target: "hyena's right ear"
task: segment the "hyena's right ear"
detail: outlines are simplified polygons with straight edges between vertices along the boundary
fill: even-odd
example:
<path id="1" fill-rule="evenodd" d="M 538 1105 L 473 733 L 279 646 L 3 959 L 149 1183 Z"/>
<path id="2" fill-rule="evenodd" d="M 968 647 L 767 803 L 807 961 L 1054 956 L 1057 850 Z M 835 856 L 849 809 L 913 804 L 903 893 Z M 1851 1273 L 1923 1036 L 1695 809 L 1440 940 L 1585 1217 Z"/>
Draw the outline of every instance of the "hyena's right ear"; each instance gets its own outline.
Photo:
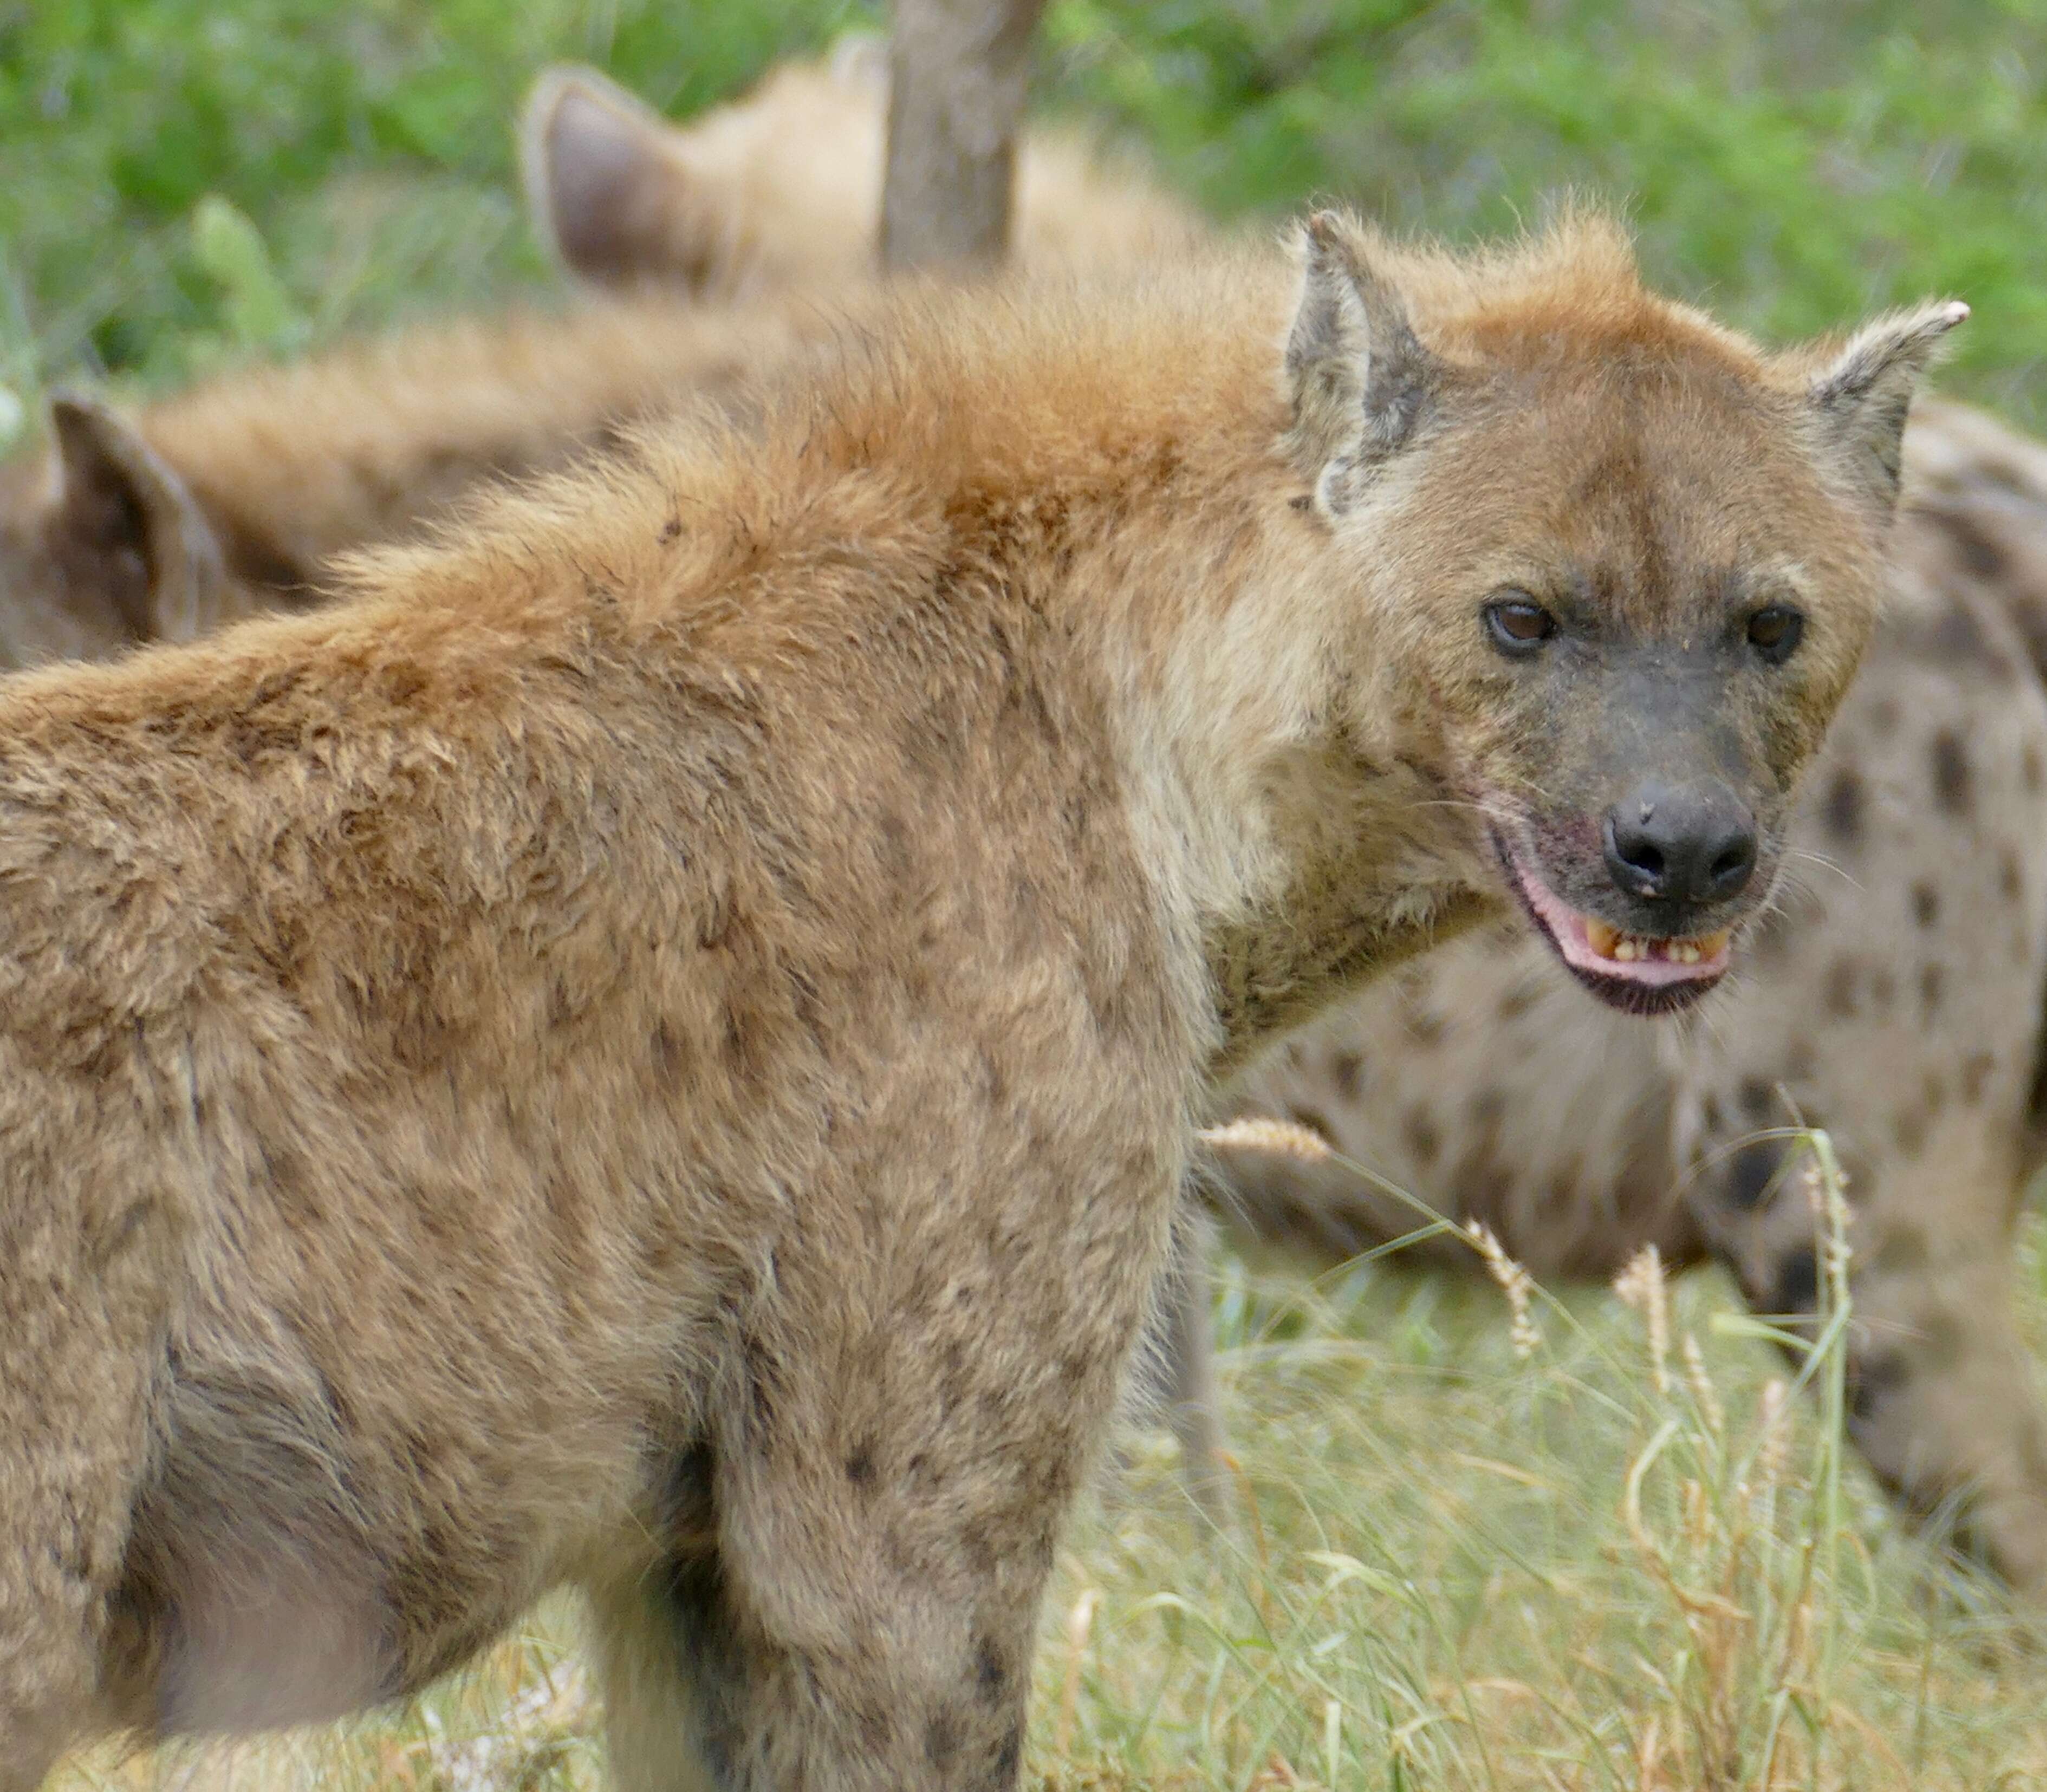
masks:
<path id="1" fill-rule="evenodd" d="M 1325 210 L 1305 222 L 1299 246 L 1302 268 L 1300 299 L 1285 350 L 1285 369 L 1293 416 L 1288 440 L 1302 472 L 1313 483 L 1317 506 L 1329 516 L 1339 516 L 1354 502 L 1377 464 L 1405 444 L 1438 384 L 1441 365 L 1417 338 L 1399 292 L 1372 266 L 1372 244 L 1356 224 Z"/>
<path id="2" fill-rule="evenodd" d="M 49 409 L 58 487 L 44 526 L 46 535 L 73 575 L 106 595 L 137 641 L 192 641 L 222 620 L 226 580 L 221 546 L 207 518 L 184 481 L 130 424 L 101 400 L 66 391 L 53 396 Z"/>
<path id="3" fill-rule="evenodd" d="M 528 95 L 518 126 L 520 162 L 528 207 L 535 231 L 568 270 L 593 284 L 614 288 L 658 284 L 698 292 L 729 257 L 730 204 L 716 182 L 698 178 L 674 128 L 637 98 L 591 68 L 560 64 L 542 71 Z"/>

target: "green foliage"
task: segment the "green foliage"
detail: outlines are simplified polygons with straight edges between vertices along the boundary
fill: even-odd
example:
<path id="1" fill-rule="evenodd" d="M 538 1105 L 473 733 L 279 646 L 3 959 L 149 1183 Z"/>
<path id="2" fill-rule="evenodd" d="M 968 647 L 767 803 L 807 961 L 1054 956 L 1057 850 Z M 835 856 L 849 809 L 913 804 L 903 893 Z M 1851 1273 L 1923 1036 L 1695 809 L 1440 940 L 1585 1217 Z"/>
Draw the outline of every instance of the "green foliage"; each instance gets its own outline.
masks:
<path id="1" fill-rule="evenodd" d="M 1275 0 L 1266 5 L 1177 0 L 1054 0 L 1047 31 L 1062 60 L 1066 92 L 1118 118 L 1211 205 L 1225 210 L 1283 209 L 1315 189 L 1349 198 L 1401 225 L 1459 234 L 1511 229 L 1566 190 L 1626 204 L 1658 278 L 1775 338 L 1834 327 L 1875 307 L 1953 293 L 1977 307 L 1948 380 L 2038 424 L 2047 419 L 2033 375 L 2047 350 L 2047 272 L 2037 247 L 2047 234 L 2047 9 L 2034 0 L 1952 0 L 1932 6 L 1859 0 L 1822 7 L 1779 0 Z"/>
<path id="2" fill-rule="evenodd" d="M 1352 199 L 1396 223 L 1464 234 L 1511 228 L 1569 189 L 1626 203 L 1658 277 L 1775 337 L 1826 328 L 1881 304 L 1954 292 L 1978 307 L 1950 380 L 2037 423 L 2047 419 L 2033 375 L 2047 352 L 2047 284 L 2035 245 L 2047 237 L 2047 6 L 2040 0 L 1847 0 L 1828 7 L 1763 0 L 1052 0 L 1045 28 L 1047 99 L 1102 118 L 1151 147 L 1170 175 L 1221 213 L 1280 213 L 1313 192 Z M 161 383 L 211 363 L 222 346 L 273 348 L 426 307 L 478 303 L 543 276 L 513 192 L 509 119 L 534 68 L 554 57 L 589 59 L 677 116 L 733 94 L 769 62 L 879 16 L 876 0 L 0 0 L 0 307 L 26 305 L 45 368 L 95 362 Z M 210 270 L 192 217 L 210 194 L 246 218 L 266 245 L 282 311 L 252 315 L 249 288 Z"/>
<path id="3" fill-rule="evenodd" d="M 46 369 L 95 362 L 161 381 L 189 373 L 220 342 L 282 346 L 261 313 L 273 301 L 326 332 L 428 306 L 478 303 L 541 273 L 513 194 L 511 118 L 535 68 L 553 58 L 593 60 L 664 107 L 687 113 L 733 92 L 777 56 L 815 46 L 864 13 L 839 0 L 0 0 L 0 271 L 33 315 Z M 251 288 L 207 261 L 219 227 L 192 228 L 194 210 L 217 195 L 269 245 L 278 291 L 250 313 Z"/>

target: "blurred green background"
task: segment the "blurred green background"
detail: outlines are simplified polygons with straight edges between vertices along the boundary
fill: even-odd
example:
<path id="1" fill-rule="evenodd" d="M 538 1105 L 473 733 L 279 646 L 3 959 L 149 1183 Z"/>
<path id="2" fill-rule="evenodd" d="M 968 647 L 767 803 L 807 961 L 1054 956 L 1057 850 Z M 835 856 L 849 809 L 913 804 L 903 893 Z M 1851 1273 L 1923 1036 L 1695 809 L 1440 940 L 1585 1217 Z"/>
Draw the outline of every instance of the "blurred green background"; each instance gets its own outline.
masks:
<path id="1" fill-rule="evenodd" d="M 1042 103 L 1147 145 L 1167 176 L 1221 214 L 1284 210 L 1311 192 L 1350 197 L 1392 221 L 1458 234 L 1509 228 L 1567 187 L 1625 202 L 1659 280 L 1772 336 L 1788 337 L 1929 292 L 1960 293 L 1979 307 L 1947 382 L 2037 427 L 2047 427 L 2047 0 L 1845 0 L 1801 5 L 1664 0 L 1051 0 L 1044 34 Z M 517 208 L 508 123 L 534 68 L 552 57 L 593 60 L 675 116 L 739 91 L 775 56 L 818 47 L 847 25 L 876 23 L 876 7 L 822 0 L 0 0 L 0 381 L 25 392 L 41 377 L 86 370 L 163 384 L 248 352 L 279 352 L 422 307 L 480 303 L 546 277 Z"/>

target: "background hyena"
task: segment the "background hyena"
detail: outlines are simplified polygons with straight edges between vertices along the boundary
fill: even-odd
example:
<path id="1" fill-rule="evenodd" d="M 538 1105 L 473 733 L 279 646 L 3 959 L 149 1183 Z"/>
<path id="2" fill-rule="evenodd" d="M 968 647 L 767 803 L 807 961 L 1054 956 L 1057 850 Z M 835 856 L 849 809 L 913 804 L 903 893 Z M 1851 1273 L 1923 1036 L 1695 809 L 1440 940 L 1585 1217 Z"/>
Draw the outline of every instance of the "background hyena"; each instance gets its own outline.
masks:
<path id="1" fill-rule="evenodd" d="M 0 464 L 0 667 L 61 658 L 100 658 L 145 642 L 190 640 L 217 624 L 263 609 L 305 608 L 322 594 L 327 562 L 339 552 L 406 534 L 482 481 L 546 469 L 613 440 L 629 423 L 687 403 L 733 403 L 764 363 L 798 353 L 828 326 L 814 299 L 789 294 L 733 310 L 698 307 L 659 295 L 588 304 L 566 317 L 522 315 L 426 326 L 293 364 L 238 370 L 124 413 L 93 397 L 62 392 L 49 406 L 45 443 Z"/>
<path id="2" fill-rule="evenodd" d="M 625 1786 L 1008 1787 L 1018 1777 L 1035 1622 L 1062 1515 L 1101 1434 L 1171 1231 L 1197 1116 L 1214 1083 L 1350 987 L 1517 899 L 1601 999 L 1675 1007 L 1721 975 L 1782 852 L 1792 797 L 1874 622 L 1910 388 L 1959 305 L 1886 318 L 1846 342 L 1774 355 L 1642 288 L 1620 234 L 1587 219 L 1490 257 L 1401 251 L 1324 214 L 1298 257 L 1221 256 L 1111 295 L 923 295 L 866 313 L 843 350 L 761 394 L 748 427 L 699 416 L 575 477 L 482 507 L 457 538 L 371 562 L 353 602 L 0 687 L 0 1788 L 27 1792 L 72 1741 L 308 1721 L 412 1691 L 474 1654 L 554 1585 L 589 1596 L 618 1776 Z"/>
<path id="3" fill-rule="evenodd" d="M 1817 1296 L 1809 1215 L 1774 1177 L 1778 1147 L 1743 1138 L 1798 1118 L 1832 1128 L 1850 1172 L 1855 1230 L 1853 1435 L 1881 1479 L 1914 1514 L 1944 1509 L 1966 1541 L 2027 1591 L 2047 1594 L 2047 1428 L 2008 1304 L 2014 1227 L 2040 1141 L 2034 1086 L 2047 1004 L 2047 453 L 1979 412 L 1931 405 L 1907 431 L 1908 494 L 1895 536 L 1898 592 L 1825 751 L 1757 970 L 1654 1047 L 1639 1028 L 1588 1010 L 1539 948 L 1478 938 L 1438 953 L 1290 1045 L 1243 1084 L 1245 1108 L 1300 1119 L 1448 1215 L 1485 1219 L 1540 1276 L 1607 1276 L 1648 1241 L 1677 1263 L 1718 1255 L 1761 1311 L 1807 1314 Z M 744 102 L 675 128 L 587 71 L 557 71 L 537 85 L 522 127 L 523 164 L 539 226 L 575 271 L 606 286 L 668 283 L 699 295 L 841 278 L 869 258 L 880 180 L 882 65 L 856 52 L 825 67 L 783 69 Z M 1412 1215 L 1342 1168 L 1234 1153 L 1221 1166 L 1219 1212 L 1244 1237 L 1338 1259 L 1410 1230 Z M 1101 182 L 1071 145 L 1027 143 L 1017 254 L 1025 264 L 1143 257 L 1187 218 L 1163 199 L 1155 230 L 1130 227 L 1148 191 L 1134 168 Z M 1217 1444 L 1202 1279 L 1183 1272 L 1163 1340 L 1183 1442 L 1204 1489 Z"/>

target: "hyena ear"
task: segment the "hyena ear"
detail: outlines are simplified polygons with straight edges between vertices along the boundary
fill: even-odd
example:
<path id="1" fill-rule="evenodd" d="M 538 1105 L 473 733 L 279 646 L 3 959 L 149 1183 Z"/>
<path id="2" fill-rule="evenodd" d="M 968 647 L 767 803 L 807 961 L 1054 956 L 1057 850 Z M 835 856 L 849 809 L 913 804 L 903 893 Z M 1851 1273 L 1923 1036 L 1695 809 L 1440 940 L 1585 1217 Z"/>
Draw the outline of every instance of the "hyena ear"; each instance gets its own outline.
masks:
<path id="1" fill-rule="evenodd" d="M 885 96 L 891 82 L 888 39 L 878 33 L 853 29 L 842 33 L 831 46 L 827 66 L 833 83 L 848 90 L 869 91 Z"/>
<path id="2" fill-rule="evenodd" d="M 1317 504 L 1333 516 L 1348 508 L 1368 479 L 1372 468 L 1407 442 L 1437 384 L 1441 364 L 1418 341 L 1400 295 L 1371 266 L 1369 243 L 1356 226 L 1333 212 L 1323 211 L 1306 219 L 1299 241 L 1302 269 L 1300 299 L 1287 340 L 1284 362 L 1292 413 L 1289 442 L 1302 470 L 1314 482 Z"/>
<path id="3" fill-rule="evenodd" d="M 59 392 L 49 407 L 59 485 L 45 528 L 70 565 L 110 598 L 137 641 L 183 642 L 195 639 L 222 620 L 226 581 L 221 546 L 207 519 L 185 484 L 134 427 L 103 402 L 79 392 Z"/>
<path id="4" fill-rule="evenodd" d="M 1968 304 L 1950 300 L 1891 315 L 1866 326 L 1809 378 L 1809 397 L 1823 451 L 1846 473 L 1855 486 L 1887 517 L 1894 508 L 1898 491 L 1903 433 L 1916 389 L 1948 333 L 1971 315 Z"/>
<path id="5" fill-rule="evenodd" d="M 715 182 L 698 179 L 673 127 L 632 94 L 589 67 L 560 65 L 543 71 L 530 91 L 518 124 L 519 159 L 529 217 L 537 235 L 568 270 L 592 284 L 617 288 L 657 282 L 699 292 L 728 259 L 729 207 Z"/>

